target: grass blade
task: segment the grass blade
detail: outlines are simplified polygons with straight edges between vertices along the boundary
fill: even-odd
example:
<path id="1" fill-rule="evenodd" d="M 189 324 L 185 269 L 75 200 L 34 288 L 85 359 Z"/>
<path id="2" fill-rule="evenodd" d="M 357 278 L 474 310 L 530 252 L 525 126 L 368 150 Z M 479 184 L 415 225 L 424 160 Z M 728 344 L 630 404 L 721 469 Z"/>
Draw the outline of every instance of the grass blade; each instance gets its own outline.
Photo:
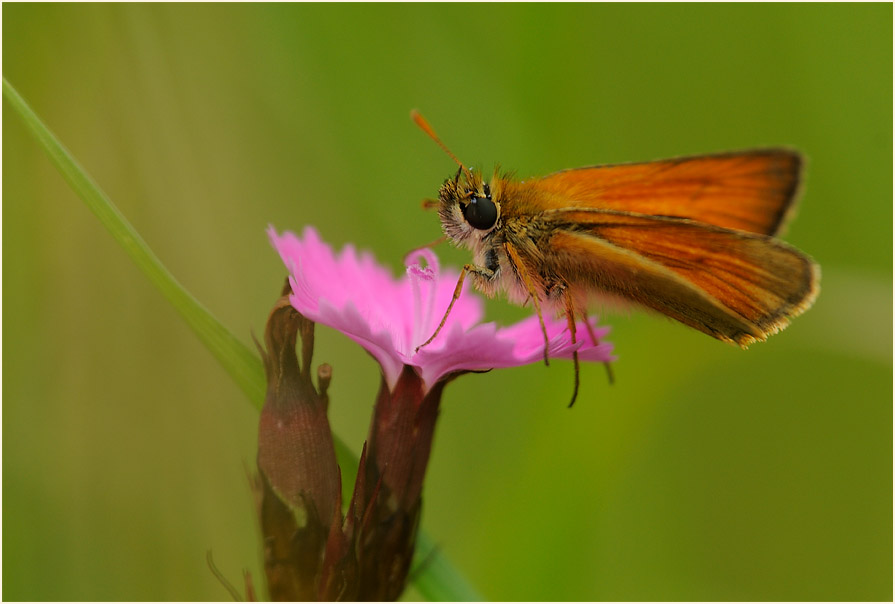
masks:
<path id="1" fill-rule="evenodd" d="M 257 355 L 234 336 L 176 280 L 117 208 L 40 119 L 7 80 L 3 77 L 3 95 L 21 117 L 67 182 L 142 271 L 183 318 L 257 408 L 262 408 L 265 392 L 265 381 L 263 368 Z"/>

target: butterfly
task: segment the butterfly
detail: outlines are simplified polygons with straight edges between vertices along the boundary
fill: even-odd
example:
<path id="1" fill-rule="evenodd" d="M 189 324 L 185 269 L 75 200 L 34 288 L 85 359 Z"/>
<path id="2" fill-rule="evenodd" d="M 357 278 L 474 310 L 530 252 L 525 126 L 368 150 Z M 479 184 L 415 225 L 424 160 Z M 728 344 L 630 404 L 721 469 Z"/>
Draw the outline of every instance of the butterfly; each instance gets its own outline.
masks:
<path id="1" fill-rule="evenodd" d="M 650 162 L 597 166 L 559 171 L 541 178 L 519 180 L 496 169 L 488 181 L 481 172 L 465 167 L 441 141 L 421 115 L 413 111 L 412 118 L 460 166 L 455 175 L 444 182 L 435 202 L 446 238 L 472 251 L 473 261 L 463 267 L 455 293 L 436 332 L 423 346 L 432 341 L 441 329 L 468 275 L 478 289 L 490 297 L 502 291 L 515 304 L 531 303 L 537 313 L 545 339 L 545 362 L 547 358 L 547 335 L 543 319 L 545 311 L 565 315 L 573 342 L 577 342 L 576 321 L 585 316 L 592 299 L 630 303 L 656 311 L 717 339 L 745 347 L 778 332 L 811 306 L 819 292 L 820 267 L 810 257 L 777 237 L 792 212 L 800 187 L 803 158 L 798 152 L 780 147 L 685 157 Z M 578 357 L 575 361 L 575 399 L 578 389 Z"/>

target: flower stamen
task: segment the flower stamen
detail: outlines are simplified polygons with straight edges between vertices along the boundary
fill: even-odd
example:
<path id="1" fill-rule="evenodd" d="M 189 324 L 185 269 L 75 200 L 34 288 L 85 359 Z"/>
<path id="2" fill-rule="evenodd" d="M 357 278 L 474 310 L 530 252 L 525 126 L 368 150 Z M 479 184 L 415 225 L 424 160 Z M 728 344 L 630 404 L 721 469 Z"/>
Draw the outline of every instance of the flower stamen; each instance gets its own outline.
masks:
<path id="1" fill-rule="evenodd" d="M 405 263 L 410 280 L 414 301 L 414 321 L 411 345 L 411 351 L 425 340 L 427 331 L 431 323 L 437 296 L 437 287 L 440 268 L 437 257 L 432 250 L 425 248 L 420 248 L 409 253 L 405 258 Z M 421 280 L 428 283 L 428 291 L 423 295 L 420 284 Z M 424 267 L 421 261 L 426 262 Z"/>

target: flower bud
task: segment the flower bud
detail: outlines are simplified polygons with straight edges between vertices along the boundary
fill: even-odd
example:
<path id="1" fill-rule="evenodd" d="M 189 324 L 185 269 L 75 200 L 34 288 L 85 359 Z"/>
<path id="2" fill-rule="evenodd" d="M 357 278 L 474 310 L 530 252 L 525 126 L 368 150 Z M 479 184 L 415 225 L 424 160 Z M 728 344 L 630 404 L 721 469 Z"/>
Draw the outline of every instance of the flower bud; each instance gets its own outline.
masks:
<path id="1" fill-rule="evenodd" d="M 285 296 L 280 299 L 269 317 L 265 333 L 266 351 L 262 351 L 267 376 L 268 388 L 259 426 L 258 459 L 260 500 L 259 511 L 265 550 L 265 568 L 271 598 L 275 600 L 313 600 L 317 598 L 317 581 L 325 546 L 333 523 L 340 525 L 340 477 L 327 412 L 328 400 L 325 393 L 330 377 L 329 367 L 320 367 L 321 389 L 315 389 L 310 376 L 314 324 L 294 310 Z M 299 332 L 302 344 L 302 357 L 300 366 L 295 350 Z"/>

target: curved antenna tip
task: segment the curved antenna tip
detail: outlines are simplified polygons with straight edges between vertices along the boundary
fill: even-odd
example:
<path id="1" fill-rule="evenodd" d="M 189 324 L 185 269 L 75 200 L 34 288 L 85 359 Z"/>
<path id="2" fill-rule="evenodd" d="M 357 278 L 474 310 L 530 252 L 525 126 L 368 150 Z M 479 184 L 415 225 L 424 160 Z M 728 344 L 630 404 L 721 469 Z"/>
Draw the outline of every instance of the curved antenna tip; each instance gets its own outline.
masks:
<path id="1" fill-rule="evenodd" d="M 411 109 L 410 114 L 411 119 L 415 122 L 418 127 L 422 130 L 440 146 L 458 165 L 462 169 L 466 171 L 465 166 L 459 160 L 447 147 L 436 134 L 432 128 L 419 111 L 415 109 Z"/>

